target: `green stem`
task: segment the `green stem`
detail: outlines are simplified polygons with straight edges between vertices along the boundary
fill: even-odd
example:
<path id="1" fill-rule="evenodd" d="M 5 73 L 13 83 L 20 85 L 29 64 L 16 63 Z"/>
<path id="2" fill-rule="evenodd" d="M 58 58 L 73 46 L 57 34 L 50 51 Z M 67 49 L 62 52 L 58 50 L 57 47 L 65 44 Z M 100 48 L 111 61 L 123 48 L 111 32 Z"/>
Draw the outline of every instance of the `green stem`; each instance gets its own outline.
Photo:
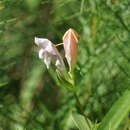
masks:
<path id="1" fill-rule="evenodd" d="M 83 107 L 81 103 L 80 102 L 79 98 L 76 92 L 74 92 L 74 96 L 76 101 L 76 108 L 78 112 L 79 113 L 85 117 L 87 123 L 89 128 L 91 129 L 91 126 L 87 117 L 84 113 Z M 74 87 L 75 85 L 75 83 L 73 71 L 70 71 L 69 74 L 71 78 L 71 82 L 73 85 Z"/>
<path id="2" fill-rule="evenodd" d="M 88 119 L 87 118 L 87 117 L 84 113 L 82 104 L 80 102 L 78 95 L 77 96 L 76 92 L 74 92 L 74 96 L 76 100 L 76 107 L 78 112 L 85 117 L 87 123 L 89 128 L 91 129 L 91 126 Z"/>
<path id="3" fill-rule="evenodd" d="M 78 112 L 81 114 L 85 114 L 83 112 L 83 108 L 76 93 L 77 92 L 74 92 L 74 96 L 76 100 L 76 107 L 78 108 Z"/>
<path id="4" fill-rule="evenodd" d="M 80 14 L 84 13 L 83 12 L 84 4 L 85 0 L 83 0 L 81 1 Z"/>

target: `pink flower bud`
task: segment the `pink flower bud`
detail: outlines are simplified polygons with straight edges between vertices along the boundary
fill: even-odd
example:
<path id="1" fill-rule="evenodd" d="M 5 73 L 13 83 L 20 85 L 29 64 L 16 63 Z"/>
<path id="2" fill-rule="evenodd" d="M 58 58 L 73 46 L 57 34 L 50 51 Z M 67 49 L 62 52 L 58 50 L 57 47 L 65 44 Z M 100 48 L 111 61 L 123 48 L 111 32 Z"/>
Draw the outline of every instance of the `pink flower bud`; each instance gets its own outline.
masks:
<path id="1" fill-rule="evenodd" d="M 77 58 L 78 44 L 77 45 L 78 41 L 79 38 L 78 35 L 73 29 L 68 29 L 70 30 L 66 31 L 63 37 L 63 41 L 65 53 L 65 56 L 67 60 L 70 70 L 72 69 L 72 68 L 76 63 Z"/>

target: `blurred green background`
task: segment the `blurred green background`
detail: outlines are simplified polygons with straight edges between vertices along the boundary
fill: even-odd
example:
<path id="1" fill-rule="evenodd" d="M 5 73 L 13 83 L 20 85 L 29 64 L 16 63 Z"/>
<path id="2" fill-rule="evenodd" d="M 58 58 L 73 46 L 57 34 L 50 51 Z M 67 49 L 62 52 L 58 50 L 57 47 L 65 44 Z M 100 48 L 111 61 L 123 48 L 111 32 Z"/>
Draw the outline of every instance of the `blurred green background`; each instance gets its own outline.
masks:
<path id="1" fill-rule="evenodd" d="M 130 7 L 130 0 L 0 0 L 0 130 L 77 130 L 70 116 L 71 111 L 75 109 L 75 100 L 72 93 L 59 86 L 56 85 L 54 73 L 46 69 L 45 65 L 39 60 L 36 46 L 34 43 L 34 36 L 47 38 L 55 43 L 59 43 L 62 42 L 62 37 L 66 30 L 70 28 L 75 29 L 80 36 L 78 57 L 78 61 L 75 73 L 76 80 L 80 89 L 79 95 L 81 102 L 84 106 L 84 111 L 93 122 L 100 122 L 113 104 L 130 84 Z M 128 115 L 122 123 L 119 130 L 126 130 L 130 129 L 130 118 Z M 57 48 L 61 51 L 63 51 L 62 47 Z"/>

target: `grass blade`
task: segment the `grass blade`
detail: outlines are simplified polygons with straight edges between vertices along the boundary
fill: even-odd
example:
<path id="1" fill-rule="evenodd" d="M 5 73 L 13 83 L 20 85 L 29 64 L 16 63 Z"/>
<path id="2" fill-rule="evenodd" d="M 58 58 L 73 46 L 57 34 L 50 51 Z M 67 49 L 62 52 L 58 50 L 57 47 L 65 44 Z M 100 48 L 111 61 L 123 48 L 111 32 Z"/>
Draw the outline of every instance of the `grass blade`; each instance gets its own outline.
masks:
<path id="1" fill-rule="evenodd" d="M 101 123 L 101 124 L 98 129 L 99 130 L 116 130 L 125 116 L 127 115 L 130 109 L 130 90 L 126 90 L 123 94 L 118 100 L 112 107 L 105 117 Z"/>

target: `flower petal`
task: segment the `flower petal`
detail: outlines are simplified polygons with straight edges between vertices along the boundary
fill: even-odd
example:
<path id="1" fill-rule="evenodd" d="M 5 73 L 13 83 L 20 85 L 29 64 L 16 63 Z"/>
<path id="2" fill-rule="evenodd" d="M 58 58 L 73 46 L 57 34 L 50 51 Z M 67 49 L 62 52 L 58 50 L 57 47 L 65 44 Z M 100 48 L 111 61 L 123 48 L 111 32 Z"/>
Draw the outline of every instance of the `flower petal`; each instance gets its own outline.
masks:
<path id="1" fill-rule="evenodd" d="M 65 68 L 65 66 L 62 58 L 56 47 L 54 45 L 50 40 L 43 38 L 39 38 L 35 37 L 35 42 L 40 48 L 39 53 L 39 57 L 41 60 L 42 58 L 44 62 L 48 69 L 52 61 L 54 63 L 58 70 L 66 71 Z"/>
<path id="2" fill-rule="evenodd" d="M 49 53 L 45 53 L 44 56 L 44 62 L 47 67 L 48 70 L 52 59 L 52 57 L 47 54 Z"/>
<path id="3" fill-rule="evenodd" d="M 39 58 L 42 59 L 45 57 L 43 56 L 45 52 L 45 50 L 44 49 L 40 49 L 39 52 Z"/>
<path id="4" fill-rule="evenodd" d="M 48 41 L 48 39 L 35 37 L 35 40 L 34 40 L 37 45 L 41 48 L 45 48 L 50 45 L 51 47 L 52 43 L 49 39 Z"/>

